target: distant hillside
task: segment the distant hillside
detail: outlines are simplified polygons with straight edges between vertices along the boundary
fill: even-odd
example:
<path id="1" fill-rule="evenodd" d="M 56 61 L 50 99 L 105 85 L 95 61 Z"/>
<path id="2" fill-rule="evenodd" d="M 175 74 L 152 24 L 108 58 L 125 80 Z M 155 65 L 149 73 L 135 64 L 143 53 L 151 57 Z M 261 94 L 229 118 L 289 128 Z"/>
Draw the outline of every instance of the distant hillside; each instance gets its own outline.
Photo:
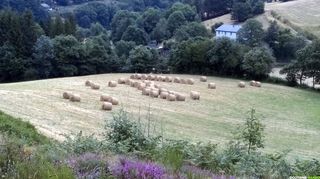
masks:
<path id="1" fill-rule="evenodd" d="M 265 9 L 265 13 L 261 15 L 254 17 L 264 25 L 264 28 L 268 28 L 270 21 L 276 20 L 280 26 L 291 29 L 293 32 L 298 33 L 298 32 L 303 33 L 310 38 L 315 38 L 312 36 L 320 37 L 320 0 L 297 0 L 295 1 L 286 2 L 282 3 L 280 2 L 270 3 L 266 3 Z M 231 19 L 231 14 L 226 15 L 222 16 L 202 22 L 209 29 L 211 29 L 211 26 L 218 22 L 229 23 L 235 23 Z"/>

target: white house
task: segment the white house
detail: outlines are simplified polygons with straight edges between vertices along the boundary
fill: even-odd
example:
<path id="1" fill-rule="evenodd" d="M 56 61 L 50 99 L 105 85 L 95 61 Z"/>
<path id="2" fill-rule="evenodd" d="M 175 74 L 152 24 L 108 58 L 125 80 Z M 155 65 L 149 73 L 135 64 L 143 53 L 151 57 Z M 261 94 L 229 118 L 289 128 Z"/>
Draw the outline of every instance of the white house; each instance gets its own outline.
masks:
<path id="1" fill-rule="evenodd" d="M 216 35 L 217 39 L 219 37 L 228 37 L 228 38 L 236 40 L 237 38 L 237 33 L 240 29 L 242 27 L 239 25 L 230 25 L 224 24 L 222 25 L 216 29 Z"/>

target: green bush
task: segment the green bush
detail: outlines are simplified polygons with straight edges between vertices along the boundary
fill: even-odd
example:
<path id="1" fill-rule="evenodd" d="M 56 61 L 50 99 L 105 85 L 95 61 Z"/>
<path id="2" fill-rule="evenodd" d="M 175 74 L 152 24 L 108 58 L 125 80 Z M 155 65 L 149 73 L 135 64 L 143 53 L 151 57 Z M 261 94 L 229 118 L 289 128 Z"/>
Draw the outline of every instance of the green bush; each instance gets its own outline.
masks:
<path id="1" fill-rule="evenodd" d="M 147 137 L 144 133 L 141 126 L 136 122 L 129 120 L 128 113 L 121 109 L 119 113 L 114 114 L 113 119 L 110 123 L 108 122 L 105 127 L 107 132 L 105 136 L 107 141 L 109 142 L 109 146 L 112 151 L 119 153 L 142 152 L 153 150 L 156 146 L 159 141 L 159 138 Z"/>
<path id="2" fill-rule="evenodd" d="M 91 153 L 104 153 L 108 151 L 106 143 L 97 139 L 92 135 L 88 136 L 84 136 L 81 131 L 74 137 L 66 136 L 66 140 L 64 142 L 60 143 L 59 143 L 57 147 L 61 149 L 63 151 L 69 153 L 67 154 L 72 154 L 79 155 L 90 152 Z"/>
<path id="3" fill-rule="evenodd" d="M 16 137 L 20 139 L 24 139 L 28 144 L 47 144 L 49 143 L 49 139 L 42 135 L 38 133 L 34 126 L 29 123 L 30 122 L 25 122 L 21 121 L 21 119 L 14 118 L 8 115 L 7 115 L 0 111 L 0 133 L 5 133 L 6 135 Z"/>

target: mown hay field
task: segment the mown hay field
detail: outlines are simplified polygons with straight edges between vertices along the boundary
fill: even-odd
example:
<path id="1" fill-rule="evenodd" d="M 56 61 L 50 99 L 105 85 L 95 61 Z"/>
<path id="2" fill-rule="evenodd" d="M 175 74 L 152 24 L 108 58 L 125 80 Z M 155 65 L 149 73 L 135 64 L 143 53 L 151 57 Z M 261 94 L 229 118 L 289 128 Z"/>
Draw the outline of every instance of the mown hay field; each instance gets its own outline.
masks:
<path id="1" fill-rule="evenodd" d="M 171 102 L 161 99 L 155 99 L 141 95 L 141 91 L 126 85 L 119 85 L 115 88 L 108 87 L 108 81 L 130 76 L 130 74 L 105 74 L 89 76 L 55 79 L 5 84 L 0 84 L 0 110 L 15 117 L 19 117 L 32 123 L 41 133 L 58 140 L 64 140 L 64 134 L 74 134 L 82 131 L 86 134 L 95 133 L 98 137 L 102 137 L 105 121 L 112 120 L 112 113 L 123 108 L 131 114 L 135 120 L 145 121 L 150 118 L 152 130 L 163 133 L 166 138 L 185 139 L 193 141 L 210 141 L 214 143 L 223 144 L 227 143 L 233 136 L 232 132 L 236 131 L 240 125 L 244 123 L 247 113 L 251 108 L 255 108 L 265 126 L 266 146 L 265 151 L 270 152 L 292 149 L 289 155 L 293 158 L 297 156 L 308 158 L 320 158 L 320 93 L 270 84 L 262 84 L 262 88 L 248 86 L 248 81 L 246 88 L 237 88 L 239 80 L 214 77 L 208 77 L 208 82 L 216 83 L 217 89 L 207 89 L 207 83 L 199 82 L 199 76 L 181 75 L 169 75 L 185 78 L 194 78 L 196 81 L 194 85 L 188 85 L 172 83 L 155 82 L 168 89 L 188 94 L 186 102 Z M 121 105 L 114 107 L 113 112 L 101 111 L 100 94 L 108 94 L 119 99 Z M 62 99 L 62 93 L 66 91 L 81 95 L 81 103 L 75 103 Z M 100 90 L 93 90 L 85 86 L 85 80 L 89 80 L 101 86 Z M 191 90 L 201 92 L 201 97 L 199 101 L 190 100 L 189 94 Z"/>

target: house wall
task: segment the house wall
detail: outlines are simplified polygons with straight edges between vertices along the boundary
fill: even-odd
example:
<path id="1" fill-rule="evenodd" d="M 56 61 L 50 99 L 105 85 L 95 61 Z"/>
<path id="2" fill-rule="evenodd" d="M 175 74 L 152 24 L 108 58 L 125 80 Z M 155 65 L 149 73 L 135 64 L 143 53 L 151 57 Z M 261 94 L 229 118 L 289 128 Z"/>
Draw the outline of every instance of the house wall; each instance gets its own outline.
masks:
<path id="1" fill-rule="evenodd" d="M 220 31 L 216 31 L 216 37 L 228 37 L 228 38 L 236 40 L 237 36 L 237 34 L 233 32 L 228 32 Z"/>

